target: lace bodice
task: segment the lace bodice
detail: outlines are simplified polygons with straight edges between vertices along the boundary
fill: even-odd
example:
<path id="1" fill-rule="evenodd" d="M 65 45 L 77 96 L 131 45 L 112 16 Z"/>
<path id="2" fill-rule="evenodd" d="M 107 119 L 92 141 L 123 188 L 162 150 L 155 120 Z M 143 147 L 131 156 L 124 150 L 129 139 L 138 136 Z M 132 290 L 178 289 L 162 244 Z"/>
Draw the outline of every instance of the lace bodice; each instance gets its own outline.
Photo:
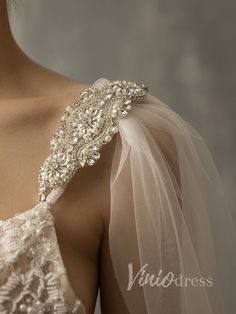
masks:
<path id="1" fill-rule="evenodd" d="M 71 292 L 71 288 L 66 277 L 66 273 L 60 253 L 55 231 L 53 217 L 50 210 L 50 204 L 45 202 L 26 212 L 18 215 L 8 220 L 0 223 L 0 256 L 1 254 L 0 269 L 1 274 L 0 283 L 0 313 L 86 313 L 83 305 Z"/>
<path id="2" fill-rule="evenodd" d="M 52 153 L 42 164 L 39 173 L 39 203 L 33 208 L 18 214 L 9 219 L 0 222 L 0 314 L 15 313 L 62 313 L 73 313 L 82 314 L 86 313 L 83 301 L 76 296 L 69 282 L 58 244 L 51 207 L 64 191 L 67 184 L 78 169 L 87 165 L 92 166 L 100 156 L 99 150 L 101 146 L 109 142 L 118 130 L 118 120 L 125 116 L 131 108 L 131 102 L 144 97 L 148 89 L 143 85 L 125 81 L 109 81 L 105 79 L 99 79 L 88 89 L 82 93 L 77 101 L 67 108 L 60 125 L 51 142 Z"/>

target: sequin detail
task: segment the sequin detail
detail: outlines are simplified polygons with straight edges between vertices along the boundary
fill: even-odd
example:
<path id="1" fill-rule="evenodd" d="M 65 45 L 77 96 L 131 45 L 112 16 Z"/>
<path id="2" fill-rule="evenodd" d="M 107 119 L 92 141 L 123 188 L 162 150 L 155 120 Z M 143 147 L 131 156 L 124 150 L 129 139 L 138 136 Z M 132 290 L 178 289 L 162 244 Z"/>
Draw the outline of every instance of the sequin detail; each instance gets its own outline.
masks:
<path id="1" fill-rule="evenodd" d="M 45 201 L 48 194 L 55 187 L 66 185 L 70 180 L 78 169 L 87 165 L 93 166 L 100 157 L 100 147 L 111 141 L 114 134 L 118 132 L 118 120 L 126 116 L 131 108 L 131 103 L 144 98 L 148 91 L 148 87 L 138 83 L 126 81 L 109 81 L 101 88 L 91 87 L 82 92 L 78 100 L 67 108 L 61 120 L 60 127 L 51 140 L 50 147 L 52 152 L 42 164 L 39 171 L 39 191 L 38 198 L 40 202 Z"/>

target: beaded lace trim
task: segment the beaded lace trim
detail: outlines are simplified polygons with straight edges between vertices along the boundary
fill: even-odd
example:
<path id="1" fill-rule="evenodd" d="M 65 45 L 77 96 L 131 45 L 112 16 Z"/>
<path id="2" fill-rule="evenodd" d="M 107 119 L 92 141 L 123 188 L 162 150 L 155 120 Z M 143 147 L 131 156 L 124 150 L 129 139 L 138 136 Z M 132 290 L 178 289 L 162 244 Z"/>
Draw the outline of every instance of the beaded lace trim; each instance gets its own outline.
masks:
<path id="1" fill-rule="evenodd" d="M 61 186 L 65 186 L 73 176 L 77 169 L 86 165 L 91 166 L 101 157 L 99 151 L 101 146 L 111 141 L 114 134 L 118 132 L 118 121 L 121 117 L 125 117 L 131 108 L 131 101 L 142 100 L 148 91 L 148 87 L 138 83 L 126 81 L 108 81 L 102 88 L 90 87 L 80 94 L 79 98 L 75 103 L 68 107 L 61 119 L 61 123 L 59 128 L 52 138 L 50 145 L 52 152 L 46 160 L 41 165 L 38 178 L 39 182 L 39 192 L 38 196 L 39 202 L 45 201 L 49 192 L 56 187 Z"/>

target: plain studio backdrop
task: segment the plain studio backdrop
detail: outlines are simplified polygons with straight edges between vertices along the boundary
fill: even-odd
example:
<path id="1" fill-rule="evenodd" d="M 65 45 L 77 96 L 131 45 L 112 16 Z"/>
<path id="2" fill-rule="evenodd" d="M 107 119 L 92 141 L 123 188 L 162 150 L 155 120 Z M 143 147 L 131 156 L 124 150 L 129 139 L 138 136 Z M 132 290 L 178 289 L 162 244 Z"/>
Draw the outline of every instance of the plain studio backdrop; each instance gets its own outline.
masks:
<path id="1" fill-rule="evenodd" d="M 197 129 L 205 140 L 213 156 L 219 170 L 231 211 L 236 222 L 236 212 L 234 206 L 236 199 L 235 169 L 236 151 L 235 131 L 236 95 L 235 75 L 236 53 L 235 31 L 236 27 L 236 2 L 232 0 L 206 0 L 202 1 L 190 0 L 129 0 L 110 1 L 106 0 L 93 1 L 85 0 L 52 0 L 48 1 L 44 0 L 37 1 L 17 0 L 16 7 L 11 9 L 11 23 L 15 38 L 22 49 L 33 59 L 47 67 L 70 77 L 90 84 L 100 77 L 111 79 L 122 79 L 142 82 L 149 86 L 152 94 L 167 103 L 193 126 Z M 98 303 L 96 313 L 100 313 Z"/>

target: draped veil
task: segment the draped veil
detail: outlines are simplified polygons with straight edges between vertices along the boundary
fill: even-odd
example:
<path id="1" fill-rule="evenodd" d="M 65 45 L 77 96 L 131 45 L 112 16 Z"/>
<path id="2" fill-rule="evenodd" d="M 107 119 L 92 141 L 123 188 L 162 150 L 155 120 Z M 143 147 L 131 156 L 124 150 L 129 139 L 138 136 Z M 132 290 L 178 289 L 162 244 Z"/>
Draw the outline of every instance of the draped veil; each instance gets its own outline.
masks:
<path id="1" fill-rule="evenodd" d="M 219 176 L 212 157 L 204 141 L 198 132 L 169 107 L 148 92 L 143 100 L 132 104 L 132 109 L 126 117 L 121 119 L 118 124 L 119 131 L 117 135 L 110 182 L 110 196 L 111 206 L 110 211 L 109 242 L 112 261 L 117 281 L 130 313 L 166 314 L 231 314 L 236 307 L 234 288 L 236 280 L 236 237 L 235 226 L 227 206 Z M 103 78 L 96 81 L 96 86 L 103 86 L 107 80 Z"/>

